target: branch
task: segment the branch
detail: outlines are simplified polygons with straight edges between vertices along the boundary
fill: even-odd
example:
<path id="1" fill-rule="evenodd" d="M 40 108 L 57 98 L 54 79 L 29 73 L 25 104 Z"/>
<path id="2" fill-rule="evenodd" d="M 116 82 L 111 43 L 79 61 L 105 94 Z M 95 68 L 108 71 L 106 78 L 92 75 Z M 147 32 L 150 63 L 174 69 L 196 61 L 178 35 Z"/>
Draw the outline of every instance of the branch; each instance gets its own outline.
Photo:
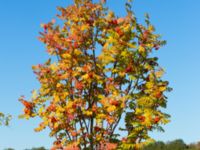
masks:
<path id="1" fill-rule="evenodd" d="M 79 121 L 81 129 L 82 135 L 85 135 L 84 131 L 83 130 L 82 131 L 83 127 L 80 117 L 79 120 Z M 85 138 L 83 138 L 84 142 L 84 149 L 86 149 L 86 142 Z"/>

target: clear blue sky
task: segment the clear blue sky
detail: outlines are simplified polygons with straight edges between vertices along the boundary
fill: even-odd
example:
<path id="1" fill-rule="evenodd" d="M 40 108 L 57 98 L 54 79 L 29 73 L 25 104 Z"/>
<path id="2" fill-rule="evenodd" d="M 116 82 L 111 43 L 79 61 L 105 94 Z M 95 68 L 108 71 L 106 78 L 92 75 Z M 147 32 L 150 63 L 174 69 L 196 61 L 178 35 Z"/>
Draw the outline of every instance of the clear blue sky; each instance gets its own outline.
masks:
<path id="1" fill-rule="evenodd" d="M 50 147 L 52 141 L 48 136 L 48 130 L 37 134 L 32 129 L 37 126 L 38 120 L 31 120 L 29 121 L 16 119 L 22 111 L 22 107 L 17 98 L 22 94 L 30 97 L 30 91 L 39 85 L 31 69 L 32 65 L 44 62 L 49 57 L 45 52 L 43 44 L 37 40 L 38 33 L 41 29 L 39 24 L 49 22 L 57 14 L 56 6 L 65 6 L 69 4 L 69 0 L 41 0 L 30 1 L 24 0 L 1 0 L 0 5 L 0 65 L 1 69 L 0 76 L 0 110 L 6 113 L 12 114 L 14 118 L 11 123 L 11 127 L 0 127 L 0 149 L 8 147 L 12 147 L 17 150 L 21 150 L 25 148 L 36 147 L 41 146 Z M 164 39 L 169 43 L 156 54 L 159 58 L 160 65 L 165 68 L 166 72 L 165 78 L 170 81 L 170 85 L 174 90 L 169 95 L 168 106 L 165 111 L 172 115 L 171 123 L 165 126 L 165 133 L 153 133 L 153 137 L 157 139 L 166 141 L 181 138 L 187 143 L 200 141 L 200 85 L 200 48 L 198 44 L 200 44 L 200 0 L 172 0 L 166 1 L 162 0 L 135 0 L 134 5 L 134 9 L 138 19 L 142 21 L 144 12 L 150 13 L 152 23 L 156 26 L 157 32 L 162 34 Z M 124 0 L 108 0 L 110 7 L 115 10 L 117 14 L 124 14 L 123 3 Z"/>

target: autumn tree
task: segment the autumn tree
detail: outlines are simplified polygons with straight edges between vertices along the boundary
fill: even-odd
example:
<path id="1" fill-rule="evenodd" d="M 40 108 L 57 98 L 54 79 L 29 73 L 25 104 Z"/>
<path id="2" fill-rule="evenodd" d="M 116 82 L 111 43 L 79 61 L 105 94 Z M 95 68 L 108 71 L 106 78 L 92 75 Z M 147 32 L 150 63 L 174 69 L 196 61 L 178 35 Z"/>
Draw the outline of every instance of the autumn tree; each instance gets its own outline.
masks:
<path id="1" fill-rule="evenodd" d="M 145 25 L 139 24 L 132 11 L 130 2 L 126 2 L 125 9 L 128 15 L 124 16 L 116 16 L 114 12 L 110 10 L 106 7 L 106 1 L 93 2 L 92 0 L 74 0 L 74 4 L 65 8 L 57 7 L 60 12 L 57 16 L 63 23 L 56 24 L 56 19 L 43 25 L 44 31 L 40 33 L 39 40 L 45 44 L 47 52 L 50 57 L 45 63 L 33 66 L 34 71 L 40 84 L 40 88 L 33 91 L 32 96 L 29 101 L 22 97 L 20 99 L 24 106 L 24 113 L 21 117 L 27 118 L 40 117 L 42 121 L 34 131 L 41 131 L 47 127 L 51 129 L 50 136 L 56 137 L 54 144 L 57 149 L 64 147 L 67 149 L 83 149 L 87 150 L 114 149 L 139 149 L 153 140 L 147 134 L 154 129 L 162 130 L 160 125 L 168 123 L 168 115 L 162 111 L 166 106 L 166 99 L 165 92 L 171 90 L 168 86 L 168 82 L 161 79 L 164 72 L 158 63 L 158 58 L 153 54 L 166 42 L 161 40 L 159 35 L 154 33 L 154 28 L 151 24 L 148 16 L 146 16 Z M 124 137 L 117 136 L 118 129 L 124 131 Z M 121 126 L 120 120 L 124 120 L 125 127 Z"/>

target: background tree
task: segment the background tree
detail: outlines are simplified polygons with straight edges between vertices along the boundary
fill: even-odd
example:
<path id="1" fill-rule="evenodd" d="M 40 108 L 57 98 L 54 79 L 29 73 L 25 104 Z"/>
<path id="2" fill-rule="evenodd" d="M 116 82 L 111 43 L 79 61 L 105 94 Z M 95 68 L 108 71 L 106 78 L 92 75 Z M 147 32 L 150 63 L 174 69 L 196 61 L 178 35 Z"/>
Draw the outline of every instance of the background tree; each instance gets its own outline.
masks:
<path id="1" fill-rule="evenodd" d="M 34 147 L 30 149 L 24 149 L 27 150 L 48 150 L 44 147 L 36 147 L 38 148 Z"/>
<path id="2" fill-rule="evenodd" d="M 7 149 L 3 149 L 6 150 L 15 150 L 12 148 L 5 148 Z"/>
<path id="3" fill-rule="evenodd" d="M 155 129 L 162 130 L 160 124 L 167 124 L 169 115 L 162 112 L 160 108 L 166 108 L 167 97 L 163 93 L 171 90 L 168 86 L 168 82 L 161 79 L 164 72 L 157 62 L 158 58 L 151 54 L 166 42 L 160 40 L 160 36 L 154 33 L 154 27 L 150 24 L 148 14 L 146 17 L 146 25 L 139 24 L 133 13 L 129 2 L 126 3 L 126 9 L 127 15 L 118 17 L 110 10 L 105 5 L 106 1 L 102 1 L 94 3 L 92 0 L 74 0 L 74 4 L 65 8 L 60 7 L 57 9 L 61 12 L 58 16 L 64 23 L 56 25 L 55 20 L 43 25 L 44 30 L 39 38 L 46 46 L 47 52 L 52 57 L 43 64 L 33 66 L 33 69 L 41 85 L 39 89 L 32 92 L 33 96 L 28 102 L 23 96 L 20 99 L 24 106 L 24 115 L 20 116 L 28 119 L 31 117 L 39 117 L 43 120 L 35 130 L 40 131 L 47 127 L 51 129 L 50 136 L 56 136 L 54 149 L 65 146 L 78 149 L 117 149 L 138 149 L 152 141 L 147 132 Z M 126 137 L 118 137 L 116 130 L 121 119 L 125 119 L 126 126 L 119 129 L 126 133 Z M 121 117 L 125 115 L 125 118 Z"/>
<path id="4" fill-rule="evenodd" d="M 199 143 L 200 142 L 187 145 L 182 139 L 179 139 L 165 143 L 161 141 L 160 141 L 153 143 L 149 144 L 149 145 L 144 147 L 143 150 L 198 150 L 200 149 L 199 147 Z"/>
<path id="5" fill-rule="evenodd" d="M 188 148 L 189 146 L 189 150 L 200 150 L 200 142 L 195 143 L 189 144 Z"/>
<path id="6" fill-rule="evenodd" d="M 183 150 L 189 148 L 187 146 L 182 139 L 179 139 L 175 140 L 171 142 L 167 143 L 166 150 L 173 150 L 171 149 L 176 150 Z"/>
<path id="7" fill-rule="evenodd" d="M 164 142 L 161 141 L 157 141 L 159 142 L 152 143 L 147 146 L 142 149 L 144 150 L 165 150 L 166 148 L 166 146 Z"/>

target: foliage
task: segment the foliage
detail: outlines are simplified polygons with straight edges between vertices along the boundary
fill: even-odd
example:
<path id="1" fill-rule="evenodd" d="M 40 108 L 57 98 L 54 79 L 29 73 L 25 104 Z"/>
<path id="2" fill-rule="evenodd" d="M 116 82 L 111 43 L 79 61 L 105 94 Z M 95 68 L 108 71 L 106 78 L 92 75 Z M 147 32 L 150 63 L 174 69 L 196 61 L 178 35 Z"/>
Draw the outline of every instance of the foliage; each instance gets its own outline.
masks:
<path id="1" fill-rule="evenodd" d="M 164 150 L 166 146 L 164 142 L 160 141 L 150 144 L 143 149 L 145 150 Z"/>
<path id="2" fill-rule="evenodd" d="M 47 150 L 47 149 L 43 147 L 40 147 L 36 148 L 34 147 L 30 149 L 25 149 L 28 150 Z"/>
<path id="3" fill-rule="evenodd" d="M 198 143 L 193 143 L 188 146 L 189 148 L 189 150 L 200 150 L 200 142 L 196 142 Z"/>
<path id="4" fill-rule="evenodd" d="M 180 140 L 177 140 L 170 142 L 167 144 L 167 148 L 165 149 L 169 150 L 173 150 L 171 149 L 176 150 L 182 150 L 187 149 L 187 145 L 185 144 L 183 140 L 179 139 Z"/>
<path id="5" fill-rule="evenodd" d="M 199 144 L 199 143 L 190 144 L 190 145 L 185 144 L 183 140 L 179 139 L 177 140 L 172 141 L 165 143 L 160 141 L 150 144 L 144 148 L 142 149 L 145 150 L 198 150 L 200 149 Z"/>
<path id="6" fill-rule="evenodd" d="M 123 17 L 118 17 L 110 10 L 105 5 L 106 1 L 102 0 L 98 3 L 94 3 L 90 0 L 74 0 L 74 4 L 66 8 L 58 7 L 59 13 L 58 18 L 63 21 L 63 25 L 57 24 L 55 20 L 43 25 L 44 31 L 40 33 L 39 40 L 43 42 L 46 46 L 47 52 L 52 57 L 43 64 L 33 66 L 33 69 L 41 86 L 38 90 L 33 90 L 31 100 L 26 100 L 23 96 L 19 99 L 24 106 L 24 114 L 19 117 L 28 119 L 35 117 L 39 117 L 43 120 L 34 131 L 40 131 L 48 127 L 51 129 L 50 136 L 55 136 L 54 148 L 59 150 L 59 147 L 72 147 L 78 149 L 114 149 L 139 149 L 153 140 L 148 136 L 148 132 L 155 129 L 163 131 L 160 125 L 168 123 L 169 116 L 160 110 L 166 107 L 167 98 L 164 92 L 172 90 L 168 86 L 168 82 L 161 79 L 164 72 L 157 62 L 158 58 L 153 55 L 165 42 L 160 40 L 160 36 L 154 33 L 154 28 L 150 23 L 148 15 L 146 17 L 146 25 L 139 24 L 133 13 L 129 2 L 126 3 L 126 9 L 127 15 Z M 120 139 L 116 133 L 116 130 L 123 115 L 125 115 L 125 128 L 119 128 L 128 135 Z"/>
<path id="7" fill-rule="evenodd" d="M 176 140 L 164 143 L 165 142 L 161 141 L 154 142 L 144 147 L 143 150 L 199 150 L 200 148 L 200 142 L 188 144 L 184 144 L 186 143 L 181 139 L 178 139 Z M 43 147 L 37 147 L 39 148 L 24 149 L 27 150 L 48 150 Z M 6 150 L 15 150 L 12 148 L 5 148 L 7 149 L 3 149 Z M 65 150 L 67 149 L 66 147 Z M 71 148 L 70 150 L 72 150 Z"/>
<path id="8" fill-rule="evenodd" d="M 6 150 L 15 150 L 12 148 L 5 148 L 7 149 L 3 149 Z"/>
<path id="9" fill-rule="evenodd" d="M 7 116 L 4 114 L 0 112 L 0 126 L 3 125 L 8 126 L 11 119 L 11 115 L 7 115 Z"/>

